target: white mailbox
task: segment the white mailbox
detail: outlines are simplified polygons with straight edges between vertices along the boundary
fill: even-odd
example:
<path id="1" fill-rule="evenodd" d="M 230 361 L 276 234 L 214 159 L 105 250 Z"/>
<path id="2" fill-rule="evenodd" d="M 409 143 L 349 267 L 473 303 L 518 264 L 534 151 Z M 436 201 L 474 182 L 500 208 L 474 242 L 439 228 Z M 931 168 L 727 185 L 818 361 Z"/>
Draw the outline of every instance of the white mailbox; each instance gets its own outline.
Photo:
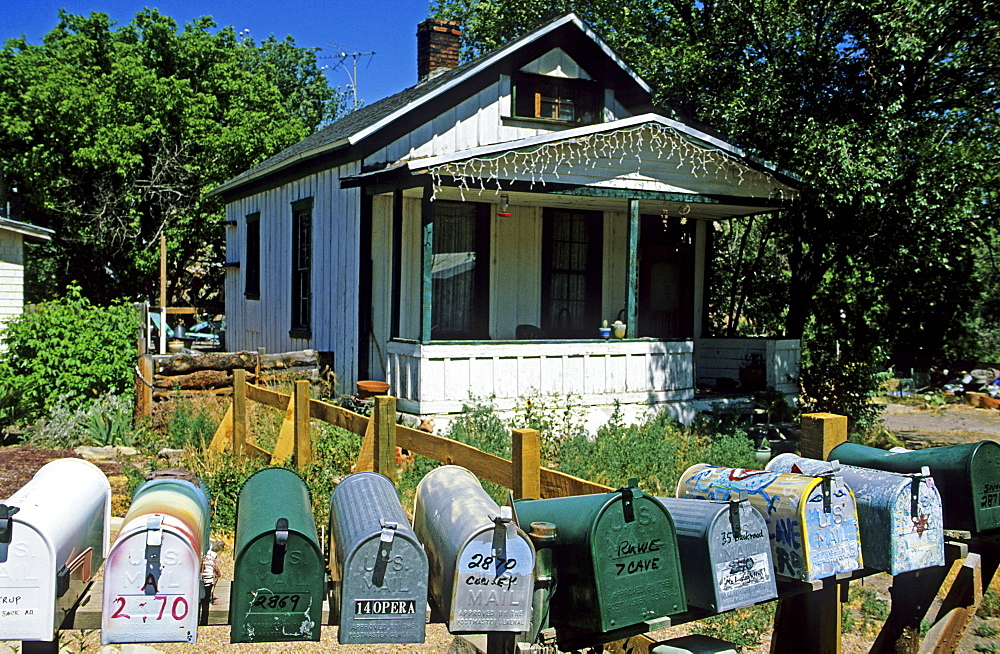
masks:
<path id="1" fill-rule="evenodd" d="M 178 479 L 156 479 L 137 489 L 130 511 L 109 555 L 104 574 L 101 643 L 196 642 L 201 592 L 201 562 L 207 542 L 210 514 L 208 498 L 197 485 Z"/>
<path id="2" fill-rule="evenodd" d="M 107 555 L 111 490 L 106 475 L 94 465 L 81 459 L 67 458 L 53 461 L 42 467 L 28 483 L 0 505 L 0 640 L 52 641 L 67 612 L 74 607 Z"/>

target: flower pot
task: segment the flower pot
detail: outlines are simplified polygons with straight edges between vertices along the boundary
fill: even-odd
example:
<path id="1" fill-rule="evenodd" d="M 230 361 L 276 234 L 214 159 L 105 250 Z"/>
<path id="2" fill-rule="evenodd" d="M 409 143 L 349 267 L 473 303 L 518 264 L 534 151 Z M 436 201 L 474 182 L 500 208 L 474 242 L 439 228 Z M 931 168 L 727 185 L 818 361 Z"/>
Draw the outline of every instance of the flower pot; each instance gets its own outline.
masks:
<path id="1" fill-rule="evenodd" d="M 607 327 L 599 327 L 600 337 L 605 340 L 609 340 L 611 333 L 611 328 Z"/>

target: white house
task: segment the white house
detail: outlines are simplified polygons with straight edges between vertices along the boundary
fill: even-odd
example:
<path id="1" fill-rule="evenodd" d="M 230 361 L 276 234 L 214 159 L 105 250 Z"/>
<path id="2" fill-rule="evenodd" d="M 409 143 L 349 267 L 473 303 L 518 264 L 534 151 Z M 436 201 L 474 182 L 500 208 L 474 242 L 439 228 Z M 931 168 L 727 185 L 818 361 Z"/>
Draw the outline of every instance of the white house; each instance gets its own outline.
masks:
<path id="1" fill-rule="evenodd" d="M 0 333 L 11 318 L 21 314 L 23 306 L 24 268 L 24 245 L 25 241 L 38 243 L 50 240 L 53 232 L 50 230 L 0 216 Z"/>
<path id="2" fill-rule="evenodd" d="M 800 347 L 797 340 L 717 339 L 704 335 L 707 255 L 715 221 L 777 211 L 798 199 L 795 178 L 674 117 L 669 109 L 653 105 L 651 89 L 576 15 L 570 13 L 472 62 L 458 66 L 459 28 L 453 23 L 428 19 L 417 28 L 419 84 L 347 116 L 213 190 L 226 201 L 228 270 L 225 292 L 229 349 L 316 350 L 332 352 L 342 392 L 350 392 L 358 379 L 388 380 L 401 410 L 425 416 L 455 413 L 470 396 L 491 397 L 502 409 L 533 393 L 572 395 L 588 406 L 606 412 L 616 400 L 635 411 L 664 407 L 684 420 L 711 402 L 727 402 L 747 354 L 757 353 L 766 370 L 768 388 L 796 395 Z M 625 339 L 601 340 L 598 329 L 604 320 L 627 323 Z"/>

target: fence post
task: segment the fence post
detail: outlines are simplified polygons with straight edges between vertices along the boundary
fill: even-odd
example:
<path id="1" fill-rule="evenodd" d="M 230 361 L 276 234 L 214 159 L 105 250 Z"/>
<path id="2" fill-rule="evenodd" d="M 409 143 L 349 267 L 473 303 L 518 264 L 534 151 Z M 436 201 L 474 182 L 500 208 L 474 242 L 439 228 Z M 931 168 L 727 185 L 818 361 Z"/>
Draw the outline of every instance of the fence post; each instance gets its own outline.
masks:
<path id="1" fill-rule="evenodd" d="M 232 451 L 238 456 L 243 456 L 245 452 L 246 434 L 247 429 L 246 418 L 246 373 L 244 369 L 236 368 L 234 372 L 233 415 L 233 432 Z"/>
<path id="2" fill-rule="evenodd" d="M 312 455 L 310 425 L 310 385 L 308 380 L 297 380 L 295 383 L 293 400 L 294 404 L 294 430 L 295 458 L 297 467 L 301 468 L 312 463 Z"/>
<path id="3" fill-rule="evenodd" d="M 512 477 L 511 486 L 515 499 L 528 498 L 541 499 L 540 484 L 540 434 L 538 430 L 530 429 L 517 429 L 512 431 Z"/>
<path id="4" fill-rule="evenodd" d="M 151 417 L 152 399 L 152 385 L 154 372 L 153 359 L 148 353 L 144 336 L 140 335 L 137 341 L 137 355 L 135 407 L 134 415 L 136 419 L 143 417 Z"/>
<path id="5" fill-rule="evenodd" d="M 374 397 L 374 405 L 371 419 L 374 425 L 375 434 L 374 443 L 374 469 L 395 482 L 396 460 L 396 397 L 380 395 Z"/>
<path id="6" fill-rule="evenodd" d="M 801 421 L 802 437 L 800 447 L 800 452 L 803 457 L 826 460 L 830 452 L 833 448 L 847 440 L 847 417 L 829 413 L 802 414 Z"/>

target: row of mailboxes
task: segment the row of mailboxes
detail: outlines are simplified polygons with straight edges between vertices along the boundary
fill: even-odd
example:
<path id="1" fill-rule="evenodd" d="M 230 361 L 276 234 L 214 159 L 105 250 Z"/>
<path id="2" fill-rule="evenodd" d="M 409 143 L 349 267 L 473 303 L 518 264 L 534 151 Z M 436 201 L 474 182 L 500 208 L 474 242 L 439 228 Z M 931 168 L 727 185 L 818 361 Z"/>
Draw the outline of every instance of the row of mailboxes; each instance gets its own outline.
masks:
<path id="1" fill-rule="evenodd" d="M 31 480 L 0 505 L 0 640 L 53 641 L 66 613 L 74 607 L 108 554 L 111 490 L 107 477 L 99 468 L 84 460 L 67 458 L 50 462 L 37 471 Z"/>
<path id="2" fill-rule="evenodd" d="M 677 497 L 728 501 L 746 494 L 750 502 L 763 516 L 767 525 L 775 572 L 779 575 L 803 581 L 812 581 L 863 568 L 857 509 L 853 493 L 840 476 L 830 473 L 816 477 L 767 471 L 728 468 L 696 463 L 682 474 L 677 489 Z"/>
<path id="3" fill-rule="evenodd" d="M 844 443 L 834 448 L 829 455 L 830 460 L 838 460 L 844 464 L 904 474 L 919 474 L 924 467 L 928 468 L 940 493 L 943 510 L 944 527 L 948 529 L 968 531 L 975 535 L 990 535 L 1000 532 L 1000 444 L 993 441 L 980 442 L 931 448 L 913 451 L 897 448 L 888 451 L 852 443 Z"/>
<path id="4" fill-rule="evenodd" d="M 768 463 L 767 469 L 778 472 L 820 475 L 836 471 L 853 491 L 857 502 L 862 550 L 866 567 L 895 575 L 914 570 L 944 564 L 944 534 L 941 497 L 926 466 L 921 472 L 905 475 L 810 459 L 787 453 L 776 457 Z"/>
<path id="5" fill-rule="evenodd" d="M 107 559 L 104 576 L 101 643 L 194 642 L 197 634 L 199 607 L 202 592 L 201 563 L 208 545 L 211 512 L 208 496 L 199 485 L 182 479 L 154 479 L 140 486 L 133 495 L 133 501 Z"/>

